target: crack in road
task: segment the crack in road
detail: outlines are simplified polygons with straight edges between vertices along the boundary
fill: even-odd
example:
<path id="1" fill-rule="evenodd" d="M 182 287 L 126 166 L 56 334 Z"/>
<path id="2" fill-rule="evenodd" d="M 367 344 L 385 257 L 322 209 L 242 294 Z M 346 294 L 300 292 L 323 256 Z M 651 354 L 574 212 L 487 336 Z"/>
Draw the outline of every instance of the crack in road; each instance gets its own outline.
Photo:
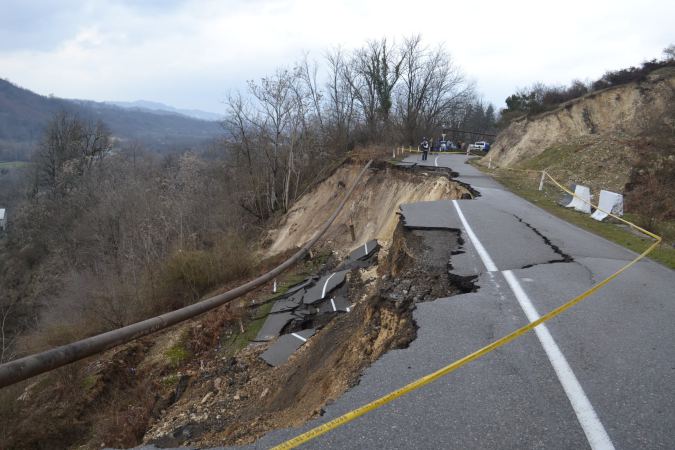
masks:
<path id="1" fill-rule="evenodd" d="M 543 239 L 544 243 L 548 246 L 557 254 L 561 256 L 561 259 L 557 259 L 551 260 L 541 263 L 528 264 L 521 267 L 521 269 L 531 268 L 537 265 L 545 264 L 562 263 L 566 263 L 575 262 L 574 258 L 570 255 L 562 251 L 557 245 L 553 244 L 549 238 L 542 233 L 536 228 L 524 220 L 516 214 L 512 214 L 518 221 L 522 223 L 530 229 L 536 234 Z"/>

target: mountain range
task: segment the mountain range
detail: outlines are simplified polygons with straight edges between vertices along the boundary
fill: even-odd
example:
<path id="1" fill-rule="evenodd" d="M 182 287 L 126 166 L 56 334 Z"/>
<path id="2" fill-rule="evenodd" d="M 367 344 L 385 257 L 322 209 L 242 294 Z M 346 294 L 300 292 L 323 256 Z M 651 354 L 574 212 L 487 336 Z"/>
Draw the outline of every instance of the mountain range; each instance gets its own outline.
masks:
<path id="1" fill-rule="evenodd" d="M 223 116 L 215 113 L 196 109 L 184 109 L 176 108 L 172 106 L 157 102 L 141 100 L 131 102 L 113 101 L 107 101 L 104 103 L 128 109 L 132 109 L 153 112 L 164 112 L 178 114 L 201 120 L 212 121 L 218 121 L 222 120 Z"/>
<path id="2" fill-rule="evenodd" d="M 72 100 L 49 96 L 43 96 L 18 86 L 4 79 L 0 79 L 0 161 L 27 160 L 37 144 L 51 118 L 60 110 L 75 114 L 85 120 L 100 120 L 106 124 L 120 144 L 135 142 L 150 150 L 162 153 L 200 147 L 223 134 L 215 114 L 192 110 L 181 110 L 162 104 L 144 101 L 134 102 L 97 102 L 86 100 Z"/>

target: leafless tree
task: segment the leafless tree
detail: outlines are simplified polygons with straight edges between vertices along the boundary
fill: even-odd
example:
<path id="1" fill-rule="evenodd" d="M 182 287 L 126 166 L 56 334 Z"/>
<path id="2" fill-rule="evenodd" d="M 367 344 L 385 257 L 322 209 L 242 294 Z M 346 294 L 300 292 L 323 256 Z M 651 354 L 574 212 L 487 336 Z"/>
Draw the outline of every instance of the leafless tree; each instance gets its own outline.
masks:
<path id="1" fill-rule="evenodd" d="M 338 47 L 326 54 L 326 61 L 328 65 L 327 98 L 327 108 L 331 125 L 329 134 L 332 135 L 332 141 L 339 149 L 344 150 L 347 148 L 350 135 L 353 129 L 355 117 L 355 100 L 354 91 L 351 87 L 350 80 L 355 77 L 351 74 L 352 69 L 349 65 L 344 50 Z"/>
<path id="2" fill-rule="evenodd" d="M 461 71 L 456 67 L 447 51 L 441 46 L 431 50 L 423 46 L 421 36 L 417 35 L 404 40 L 402 53 L 403 53 L 402 83 L 397 92 L 397 110 L 401 123 L 400 129 L 403 140 L 410 144 L 416 143 L 422 134 L 427 134 L 440 128 L 444 122 L 451 121 L 454 115 L 472 99 L 474 89 L 465 79 Z"/>

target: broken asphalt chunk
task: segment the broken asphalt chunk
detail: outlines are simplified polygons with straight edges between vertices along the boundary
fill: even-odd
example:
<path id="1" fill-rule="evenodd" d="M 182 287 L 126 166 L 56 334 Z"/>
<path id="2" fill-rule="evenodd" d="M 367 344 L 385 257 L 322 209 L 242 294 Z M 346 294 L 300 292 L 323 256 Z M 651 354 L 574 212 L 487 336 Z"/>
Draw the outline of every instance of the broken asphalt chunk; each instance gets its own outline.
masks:
<path id="1" fill-rule="evenodd" d="M 350 261 L 354 261 L 366 259 L 376 251 L 379 247 L 378 241 L 373 239 L 360 246 L 351 252 L 348 258 Z"/>
<path id="2" fill-rule="evenodd" d="M 291 286 L 288 289 L 283 296 L 288 296 L 293 294 L 306 288 L 312 285 L 318 278 L 317 276 L 311 276 L 302 281 Z"/>
<path id="3" fill-rule="evenodd" d="M 307 329 L 300 331 L 280 336 L 278 340 L 269 347 L 266 351 L 261 354 L 261 358 L 269 364 L 273 366 L 277 366 L 282 364 L 315 333 L 315 329 Z"/>
<path id="4" fill-rule="evenodd" d="M 254 340 L 260 342 L 271 340 L 278 336 L 285 326 L 289 322 L 294 318 L 292 312 L 282 312 L 284 313 L 270 314 L 268 315 L 262 327 Z"/>
<path id="5" fill-rule="evenodd" d="M 341 296 L 336 297 L 329 298 L 322 301 L 316 305 L 318 309 L 318 314 L 330 313 L 341 312 L 351 312 L 351 305 L 345 298 Z"/>
<path id="6" fill-rule="evenodd" d="M 288 297 L 281 298 L 275 302 L 271 310 L 270 309 L 270 314 L 273 314 L 282 312 L 291 311 L 297 308 L 302 302 L 304 292 L 296 292 L 296 293 Z"/>
<path id="7" fill-rule="evenodd" d="M 331 291 L 342 284 L 345 280 L 346 275 L 348 271 L 346 270 L 342 270 L 325 276 L 318 280 L 315 285 L 306 292 L 303 298 L 303 303 L 308 304 L 312 304 L 324 299 L 329 295 Z"/>

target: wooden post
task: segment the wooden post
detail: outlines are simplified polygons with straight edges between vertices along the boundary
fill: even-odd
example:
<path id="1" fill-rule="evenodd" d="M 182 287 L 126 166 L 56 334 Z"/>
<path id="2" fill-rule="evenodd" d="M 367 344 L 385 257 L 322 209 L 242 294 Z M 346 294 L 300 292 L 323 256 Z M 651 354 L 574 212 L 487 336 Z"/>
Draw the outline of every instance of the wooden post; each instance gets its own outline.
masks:
<path id="1" fill-rule="evenodd" d="M 543 170 L 542 173 L 540 181 L 539 188 L 538 190 L 541 191 L 543 190 L 543 186 L 546 174 L 545 170 L 544 172 Z"/>

